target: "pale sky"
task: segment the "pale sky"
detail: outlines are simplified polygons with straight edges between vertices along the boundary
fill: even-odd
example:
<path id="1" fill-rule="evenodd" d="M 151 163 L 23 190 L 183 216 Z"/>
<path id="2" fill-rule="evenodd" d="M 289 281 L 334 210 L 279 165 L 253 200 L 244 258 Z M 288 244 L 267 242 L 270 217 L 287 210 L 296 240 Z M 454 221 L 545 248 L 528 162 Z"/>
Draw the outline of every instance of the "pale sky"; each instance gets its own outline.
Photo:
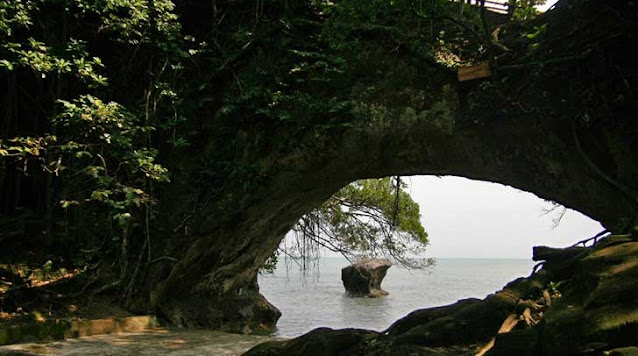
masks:
<path id="1" fill-rule="evenodd" d="M 559 209 L 552 215 L 543 215 L 543 210 L 553 205 L 532 194 L 499 184 L 472 180 L 456 177 L 417 176 L 404 178 L 410 185 L 411 196 L 420 206 L 422 223 L 429 235 L 430 243 L 427 250 L 428 257 L 497 258 L 531 258 L 532 247 L 538 245 L 561 247 L 568 246 L 586 238 L 593 236 L 604 229 L 599 223 L 573 210 L 568 210 L 557 227 L 553 228 L 553 220 L 558 214 Z"/>
<path id="2" fill-rule="evenodd" d="M 545 4 L 540 6 L 537 6 L 537 9 L 544 12 L 545 11 L 550 7 L 558 1 L 556 0 L 547 0 Z"/>

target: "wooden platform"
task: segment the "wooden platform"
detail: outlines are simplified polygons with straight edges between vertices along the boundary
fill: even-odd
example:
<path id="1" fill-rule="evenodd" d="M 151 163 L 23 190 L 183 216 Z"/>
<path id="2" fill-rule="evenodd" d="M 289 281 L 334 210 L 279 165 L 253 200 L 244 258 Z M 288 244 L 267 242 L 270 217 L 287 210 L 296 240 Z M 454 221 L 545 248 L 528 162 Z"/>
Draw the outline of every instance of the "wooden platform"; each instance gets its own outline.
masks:
<path id="1" fill-rule="evenodd" d="M 516 1 L 506 0 L 485 0 L 484 7 L 485 5 L 486 10 L 493 12 L 507 15 L 511 15 L 515 6 L 516 6 Z M 480 6 L 482 1 L 478 0 L 461 0 L 461 2 L 476 6 Z M 457 1 L 451 0 L 455 2 Z"/>
<path id="2" fill-rule="evenodd" d="M 491 72 L 490 67 L 488 62 L 482 62 L 474 65 L 464 66 L 458 67 L 458 81 L 465 81 L 483 78 L 491 76 Z"/>

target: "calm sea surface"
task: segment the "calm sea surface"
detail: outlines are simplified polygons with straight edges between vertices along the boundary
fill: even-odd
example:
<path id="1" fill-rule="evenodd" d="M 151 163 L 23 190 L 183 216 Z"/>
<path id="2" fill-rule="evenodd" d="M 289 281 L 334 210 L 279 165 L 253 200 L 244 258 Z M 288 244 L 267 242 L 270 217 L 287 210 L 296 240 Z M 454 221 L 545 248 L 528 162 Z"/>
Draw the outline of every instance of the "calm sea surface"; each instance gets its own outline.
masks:
<path id="1" fill-rule="evenodd" d="M 534 262 L 526 259 L 450 259 L 438 258 L 434 266 L 425 271 L 410 271 L 393 266 L 388 271 L 381 287 L 391 293 L 388 297 L 376 299 L 368 298 L 350 298 L 345 296 L 345 291 L 341 281 L 341 269 L 349 264 L 345 259 L 336 257 L 325 257 L 314 263 L 315 268 L 305 273 L 301 272 L 298 266 L 287 261 L 280 261 L 274 274 L 260 276 L 259 283 L 262 294 L 283 312 L 278 324 L 277 336 L 286 337 L 294 337 L 320 326 L 335 328 L 355 327 L 381 331 L 398 319 L 417 309 L 451 304 L 460 299 L 471 297 L 483 298 L 487 295 L 501 289 L 506 283 L 516 278 L 530 275 Z"/>
<path id="2" fill-rule="evenodd" d="M 295 337 L 321 325 L 334 328 L 355 327 L 382 330 L 388 327 L 391 323 L 416 309 L 444 305 L 463 298 L 474 297 L 482 298 L 488 294 L 498 290 L 506 283 L 520 276 L 528 276 L 534 263 L 529 260 L 478 259 L 438 259 L 435 266 L 426 271 L 412 272 L 394 267 L 390 268 L 382 285 L 391 295 L 380 299 L 345 297 L 340 275 L 340 269 L 349 263 L 343 258 L 323 258 L 315 263 L 315 267 L 305 275 L 294 265 L 286 268 L 285 260 L 281 262 L 274 275 L 261 276 L 259 281 L 262 293 L 282 311 L 283 315 L 279 321 L 277 337 Z M 14 355 L 18 352 L 37 355 L 84 356 L 99 356 L 108 355 L 129 356 L 170 354 L 188 356 L 207 354 L 233 356 L 240 355 L 255 344 L 272 339 L 268 337 L 228 334 L 207 330 L 185 329 L 158 329 L 137 333 L 112 334 L 48 343 L 31 343 L 0 346 L 0 355 Z"/>

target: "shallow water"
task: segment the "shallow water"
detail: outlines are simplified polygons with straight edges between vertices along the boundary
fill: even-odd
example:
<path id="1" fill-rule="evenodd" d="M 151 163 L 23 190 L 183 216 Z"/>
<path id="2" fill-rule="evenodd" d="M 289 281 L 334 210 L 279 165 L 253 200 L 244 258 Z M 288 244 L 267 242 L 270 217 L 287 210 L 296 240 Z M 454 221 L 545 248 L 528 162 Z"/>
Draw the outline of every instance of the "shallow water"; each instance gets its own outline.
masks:
<path id="1" fill-rule="evenodd" d="M 231 334 L 206 330 L 163 328 L 137 333 L 124 333 L 94 336 L 47 343 L 32 343 L 4 346 L 0 347 L 0 355 L 45 355 L 78 356 L 119 355 L 124 356 L 152 356 L 163 355 L 186 356 L 212 355 L 223 356 L 240 355 L 255 345 L 273 339 L 269 337 Z"/>
<path id="2" fill-rule="evenodd" d="M 296 266 L 286 267 L 283 260 L 273 275 L 259 276 L 261 291 L 267 299 L 281 310 L 283 315 L 279 321 L 276 337 L 294 337 L 320 326 L 336 328 L 355 327 L 381 331 L 398 319 L 417 309 L 450 304 L 460 299 L 472 297 L 482 298 L 500 289 L 509 281 L 530 274 L 534 262 L 524 259 L 438 259 L 436 265 L 425 271 L 410 271 L 393 266 L 388 272 L 381 286 L 391 294 L 383 298 L 350 298 L 345 296 L 340 270 L 349 264 L 344 258 L 325 258 L 315 262 L 317 268 L 303 274 Z M 62 356 L 97 355 L 147 356 L 166 355 L 190 356 L 201 355 L 240 355 L 258 343 L 273 339 L 272 337 L 230 334 L 206 330 L 163 328 L 139 333 L 126 333 L 95 336 L 56 342 L 19 344 L 0 347 L 0 355 L 58 355 Z"/>
<path id="3" fill-rule="evenodd" d="M 277 336 L 294 337 L 320 326 L 336 328 L 353 327 L 382 331 L 395 321 L 413 310 L 449 304 L 461 299 L 472 297 L 481 298 L 500 289 L 508 282 L 516 278 L 529 275 L 534 263 L 527 259 L 437 259 L 435 266 L 425 271 L 410 271 L 393 266 L 388 271 L 381 287 L 391 293 L 385 298 L 352 298 L 345 296 L 344 289 L 341 280 L 341 269 L 349 264 L 345 259 L 336 257 L 325 257 L 318 261 L 314 270 L 303 274 L 295 264 L 286 268 L 286 260 L 280 262 L 274 274 L 260 276 L 259 283 L 263 295 L 283 312 L 278 324 Z"/>

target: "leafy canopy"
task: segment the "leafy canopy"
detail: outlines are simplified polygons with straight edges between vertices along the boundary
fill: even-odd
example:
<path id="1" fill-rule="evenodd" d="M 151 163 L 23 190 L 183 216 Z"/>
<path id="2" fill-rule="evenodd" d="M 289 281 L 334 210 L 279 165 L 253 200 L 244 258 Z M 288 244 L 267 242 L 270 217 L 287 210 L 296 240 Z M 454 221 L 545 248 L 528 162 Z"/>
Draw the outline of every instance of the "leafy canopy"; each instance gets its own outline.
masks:
<path id="1" fill-rule="evenodd" d="M 297 257 L 306 257 L 317 250 L 319 246 L 326 248 L 331 251 L 341 253 L 349 259 L 384 257 L 405 267 L 416 268 L 427 266 L 431 261 L 422 257 L 428 242 L 428 236 L 420 220 L 419 206 L 412 199 L 406 189 L 407 185 L 398 177 L 393 179 L 387 178 L 362 180 L 351 183 L 335 194 L 319 208 L 304 216 L 293 228 L 294 242 L 285 241 L 281 248 L 284 253 Z"/>

